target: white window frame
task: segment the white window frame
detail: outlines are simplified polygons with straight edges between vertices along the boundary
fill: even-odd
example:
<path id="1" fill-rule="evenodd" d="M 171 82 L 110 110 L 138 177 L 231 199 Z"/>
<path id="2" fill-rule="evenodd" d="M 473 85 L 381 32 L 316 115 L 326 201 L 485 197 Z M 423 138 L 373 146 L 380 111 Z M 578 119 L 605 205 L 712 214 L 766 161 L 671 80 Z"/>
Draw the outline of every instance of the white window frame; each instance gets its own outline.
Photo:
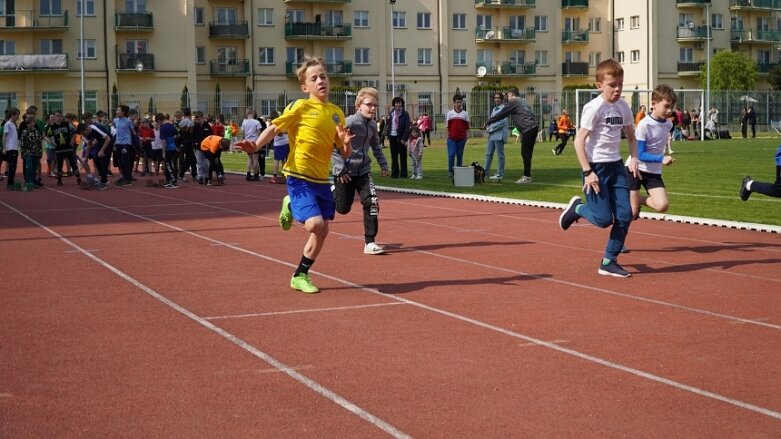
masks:
<path id="1" fill-rule="evenodd" d="M 640 50 L 635 49 L 630 51 L 630 63 L 639 63 L 640 61 Z"/>
<path id="2" fill-rule="evenodd" d="M 286 12 L 286 16 L 289 23 L 300 23 L 305 21 L 305 15 L 304 10 L 298 9 L 287 9 Z"/>
<path id="3" fill-rule="evenodd" d="M 370 48 L 354 48 L 355 57 L 354 61 L 356 65 L 370 65 Z"/>
<path id="4" fill-rule="evenodd" d="M 476 17 L 476 28 L 482 30 L 488 30 L 492 29 L 493 25 L 492 20 L 492 16 L 488 15 L 478 14 Z"/>
<path id="5" fill-rule="evenodd" d="M 324 13 L 324 21 L 325 25 L 330 26 L 344 26 L 344 15 L 343 11 L 339 10 L 326 10 Z"/>
<path id="6" fill-rule="evenodd" d="M 534 19 L 534 27 L 536 32 L 547 32 L 548 30 L 548 17 L 546 16 L 535 16 Z"/>
<path id="7" fill-rule="evenodd" d="M 274 51 L 274 47 L 258 47 L 258 65 L 274 65 L 275 63 L 274 57 L 275 55 Z"/>
<path id="8" fill-rule="evenodd" d="M 231 7 L 216 7 L 214 10 L 214 20 L 216 24 L 223 25 L 234 25 L 239 23 L 238 12 L 237 8 Z"/>
<path id="9" fill-rule="evenodd" d="M 95 39 L 85 39 L 85 54 L 84 59 L 97 59 L 96 41 Z M 76 59 L 83 59 L 80 52 L 81 46 L 81 40 L 77 38 L 76 43 Z"/>
<path id="10" fill-rule="evenodd" d="M 539 65 L 540 66 L 548 66 L 549 64 L 548 55 L 548 51 L 546 50 L 536 50 L 535 53 L 535 64 Z"/>
<path id="11" fill-rule="evenodd" d="M 694 49 L 690 47 L 679 47 L 679 54 L 678 61 L 681 63 L 694 63 L 694 54 L 693 56 Z"/>
<path id="12" fill-rule="evenodd" d="M 453 49 L 453 55 L 452 59 L 453 61 L 453 66 L 467 66 L 467 49 Z"/>
<path id="13" fill-rule="evenodd" d="M 96 16 L 95 4 L 95 0 L 85 0 L 86 10 L 85 17 L 90 16 Z M 79 17 L 81 16 L 81 11 L 82 5 L 81 0 L 77 0 L 76 5 L 76 16 Z"/>
<path id="14" fill-rule="evenodd" d="M 600 33 L 601 31 L 601 17 L 590 17 L 588 21 L 588 29 L 589 33 Z"/>
<path id="15" fill-rule="evenodd" d="M 589 66 L 592 67 L 596 67 L 601 61 L 602 53 L 598 51 L 596 52 L 590 52 L 589 55 Z"/>
<path id="16" fill-rule="evenodd" d="M 98 104 L 97 91 L 84 91 L 84 102 L 85 106 L 84 111 L 89 112 L 93 114 L 97 113 L 98 108 Z"/>
<path id="17" fill-rule="evenodd" d="M 420 66 L 429 66 L 433 65 L 433 59 L 432 57 L 433 49 L 429 48 L 418 48 L 418 55 L 417 64 Z"/>
<path id="18" fill-rule="evenodd" d="M 405 11 L 393 11 L 392 21 L 392 25 L 394 29 L 403 29 L 407 28 L 407 24 L 406 13 Z"/>
<path id="19" fill-rule="evenodd" d="M 205 25 L 205 11 L 203 7 L 194 7 L 194 23 L 195 25 L 200 26 Z"/>
<path id="20" fill-rule="evenodd" d="M 205 64 L 206 62 L 206 48 L 203 46 L 196 46 L 196 64 Z"/>
<path id="21" fill-rule="evenodd" d="M 638 29 L 640 26 L 640 18 L 639 14 L 634 16 L 630 16 L 630 29 Z"/>
<path id="22" fill-rule="evenodd" d="M 406 57 L 406 49 L 404 48 L 394 48 L 393 53 L 393 59 L 394 65 L 405 65 L 407 64 Z"/>
<path id="23" fill-rule="evenodd" d="M 39 45 L 41 55 L 42 54 L 64 54 L 64 45 L 62 39 L 41 39 Z M 59 45 L 59 50 L 55 47 L 55 46 Z M 44 47 L 45 44 L 48 47 Z"/>
<path id="24" fill-rule="evenodd" d="M 625 62 L 625 52 L 623 51 L 619 51 L 618 53 L 617 51 L 616 61 L 620 64 L 624 64 Z"/>
<path id="25" fill-rule="evenodd" d="M 40 10 L 40 16 L 63 16 L 62 0 L 40 0 L 39 4 Z M 44 13 L 44 4 L 47 4 L 48 13 Z"/>
<path id="26" fill-rule="evenodd" d="M 353 27 L 358 28 L 369 28 L 369 11 L 354 11 L 353 23 Z"/>
<path id="27" fill-rule="evenodd" d="M 258 26 L 273 26 L 273 8 L 258 8 Z"/>
<path id="28" fill-rule="evenodd" d="M 42 114 L 47 114 L 55 112 L 57 110 L 64 111 L 64 93 L 61 91 L 43 91 L 41 95 L 41 106 Z"/>
<path id="29" fill-rule="evenodd" d="M 466 20 L 467 18 L 465 13 L 454 13 L 452 16 L 452 30 L 467 30 Z"/>
<path id="30" fill-rule="evenodd" d="M 0 55 L 14 55 L 16 54 L 15 49 L 15 41 L 13 40 L 0 40 Z"/>
<path id="31" fill-rule="evenodd" d="M 624 29 L 624 18 L 616 18 L 615 21 L 615 31 L 623 31 Z"/>
<path id="32" fill-rule="evenodd" d="M 431 29 L 431 12 L 417 12 L 417 19 L 416 24 L 417 29 Z"/>
<path id="33" fill-rule="evenodd" d="M 517 30 L 524 30 L 526 25 L 525 22 L 526 17 L 522 15 L 513 15 L 508 18 L 508 25 L 510 29 Z"/>
<path id="34" fill-rule="evenodd" d="M 723 14 L 719 13 L 715 13 L 711 15 L 711 25 L 712 29 L 724 29 L 724 23 Z"/>

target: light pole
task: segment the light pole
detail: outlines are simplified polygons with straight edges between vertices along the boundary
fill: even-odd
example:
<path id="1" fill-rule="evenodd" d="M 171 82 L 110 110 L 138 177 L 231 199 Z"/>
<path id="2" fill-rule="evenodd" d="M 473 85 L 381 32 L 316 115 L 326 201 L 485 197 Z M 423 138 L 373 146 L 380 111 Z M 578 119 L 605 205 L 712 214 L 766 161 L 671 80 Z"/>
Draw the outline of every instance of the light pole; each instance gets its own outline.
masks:
<path id="1" fill-rule="evenodd" d="M 703 114 L 710 114 L 705 112 L 710 110 L 710 69 L 711 47 L 711 25 L 710 2 L 706 2 L 707 27 L 706 32 L 706 83 L 705 106 L 704 110 L 701 114 L 701 122 Z M 702 129 L 702 137 L 704 141 L 704 129 Z"/>
<path id="2" fill-rule="evenodd" d="M 81 109 L 82 113 L 86 112 L 85 101 L 85 87 L 84 64 L 85 53 L 84 50 L 85 45 L 84 38 L 84 26 L 85 4 L 85 0 L 78 0 L 81 8 L 80 25 L 80 72 L 80 79 L 81 93 L 80 97 L 81 105 Z M 81 119 L 82 114 L 78 115 L 78 120 L 82 120 Z"/>
<path id="3" fill-rule="evenodd" d="M 394 6 L 397 0 L 389 0 L 391 8 L 391 30 L 390 34 L 391 40 L 391 60 L 392 92 L 392 96 L 395 97 L 395 93 L 396 89 L 395 84 L 395 57 L 394 34 Z"/>

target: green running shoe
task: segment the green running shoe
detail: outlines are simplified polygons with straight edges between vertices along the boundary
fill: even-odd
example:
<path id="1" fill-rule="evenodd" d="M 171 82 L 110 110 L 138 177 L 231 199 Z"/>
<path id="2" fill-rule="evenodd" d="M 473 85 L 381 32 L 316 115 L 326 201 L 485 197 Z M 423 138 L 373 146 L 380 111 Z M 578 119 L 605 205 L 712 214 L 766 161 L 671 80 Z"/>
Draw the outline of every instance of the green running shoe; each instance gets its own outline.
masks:
<path id="1" fill-rule="evenodd" d="M 283 198 L 281 210 L 279 216 L 279 223 L 283 230 L 288 230 L 291 228 L 293 220 L 292 213 L 290 209 L 290 197 L 287 195 Z"/>
<path id="2" fill-rule="evenodd" d="M 297 275 L 294 275 L 291 279 L 290 285 L 293 289 L 301 291 L 305 293 L 310 294 L 318 293 L 319 289 L 313 285 L 310 277 L 308 273 L 301 273 Z"/>

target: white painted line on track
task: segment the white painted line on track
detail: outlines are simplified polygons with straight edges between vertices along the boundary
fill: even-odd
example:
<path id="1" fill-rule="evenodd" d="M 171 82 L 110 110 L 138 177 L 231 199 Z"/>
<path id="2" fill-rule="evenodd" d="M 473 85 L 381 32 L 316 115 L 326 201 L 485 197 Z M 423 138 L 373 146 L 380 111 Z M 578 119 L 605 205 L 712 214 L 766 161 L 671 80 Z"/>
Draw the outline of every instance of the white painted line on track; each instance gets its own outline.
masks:
<path id="1" fill-rule="evenodd" d="M 4 202 L 0 201 L 4 205 L 19 215 L 94 261 L 127 282 L 133 285 L 155 299 L 204 327 L 218 334 L 222 337 L 289 376 L 311 390 L 332 401 L 338 405 L 395 438 L 410 438 L 410 436 L 383 420 L 313 380 L 301 374 L 292 368 L 240 338 L 208 321 L 176 303 L 100 258 L 95 256 L 72 241 L 20 211 Z"/>
<path id="2" fill-rule="evenodd" d="M 305 309 L 262 313 L 256 313 L 220 316 L 204 317 L 204 319 L 209 320 L 231 319 L 255 317 L 286 315 L 304 313 L 337 311 L 368 308 L 401 305 L 405 303 L 397 302 L 387 302 L 385 303 L 337 307 Z"/>
<path id="3" fill-rule="evenodd" d="M 781 412 L 776 411 L 673 380 L 595 356 L 564 347 L 462 315 L 401 297 L 385 294 L 376 289 L 371 288 L 334 276 L 312 270 L 311 273 L 344 285 L 388 298 L 479 327 L 545 347 L 558 352 L 655 382 L 694 394 L 729 404 L 750 411 L 781 420 Z M 103 206 L 107 209 L 117 211 L 141 219 L 155 223 L 210 242 L 223 242 L 216 239 L 149 218 L 89 200 L 64 192 L 59 192 L 65 195 Z M 294 264 L 241 248 L 228 246 L 237 251 L 292 268 Z M 781 329 L 778 325 L 770 325 L 701 310 L 691 309 L 693 312 L 756 324 Z M 218 327 L 169 301 L 189 316 L 205 326 L 215 328 L 231 337 L 235 337 Z M 565 281 L 561 281 L 540 277 L 526 273 L 516 272 L 523 275 L 542 280 L 555 281 L 578 288 L 588 288 L 593 290 L 602 291 L 601 289 Z M 497 269 L 489 265 L 441 255 L 425 251 L 421 252 L 443 258 L 465 262 L 480 266 Z M 665 302 L 640 298 L 624 294 L 604 290 L 604 292 L 632 298 L 638 300 L 642 299 L 654 303 L 665 304 Z M 258 350 L 242 341 L 250 348 L 278 363 L 277 360 Z M 0 202 L 34 222 L 34 220 L 1 201 Z M 299 374 L 286 368 L 285 372 L 292 377 Z M 89 257 L 104 264 L 102 260 L 88 253 L 84 253 Z M 675 308 L 689 310 L 688 308 L 672 304 L 668 304 Z M 322 388 L 324 392 L 334 393 L 326 388 Z M 313 385 L 321 387 L 317 382 L 312 381 Z M 310 381 L 307 377 L 301 376 L 301 378 Z M 499 269 L 508 272 L 513 270 Z M 334 397 L 342 398 L 334 394 Z"/>

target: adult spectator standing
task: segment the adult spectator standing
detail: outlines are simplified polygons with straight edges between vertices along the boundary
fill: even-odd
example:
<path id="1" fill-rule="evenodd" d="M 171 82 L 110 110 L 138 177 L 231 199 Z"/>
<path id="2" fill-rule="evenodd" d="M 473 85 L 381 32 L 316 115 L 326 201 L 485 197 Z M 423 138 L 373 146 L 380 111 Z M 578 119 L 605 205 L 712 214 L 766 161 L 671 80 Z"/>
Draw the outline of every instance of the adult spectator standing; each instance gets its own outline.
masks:
<path id="1" fill-rule="evenodd" d="M 753 105 L 750 105 L 747 110 L 747 120 L 748 124 L 751 128 L 752 138 L 756 138 L 756 113 L 753 108 Z"/>
<path id="2" fill-rule="evenodd" d="M 748 121 L 748 112 L 747 108 L 743 108 L 741 111 L 740 117 L 741 133 L 741 137 L 744 139 L 748 138 L 747 137 Z"/>
<path id="3" fill-rule="evenodd" d="M 521 152 L 523 163 L 523 176 L 515 182 L 518 184 L 526 184 L 532 182 L 531 174 L 531 168 L 533 152 L 539 128 L 531 106 L 526 101 L 520 97 L 520 93 L 517 87 L 512 87 L 507 93 L 508 101 L 502 110 L 488 119 L 486 126 L 508 116 L 512 119 L 513 123 L 521 134 Z"/>
<path id="4" fill-rule="evenodd" d="M 119 153 L 121 177 L 116 186 L 130 186 L 132 183 L 132 170 L 135 152 L 132 138 L 135 134 L 135 130 L 133 122 L 128 118 L 129 108 L 127 105 L 119 105 L 116 110 L 116 116 L 113 120 L 113 124 L 116 131 L 115 147 Z"/>
<path id="5" fill-rule="evenodd" d="M 487 126 L 488 140 L 485 157 L 484 168 L 486 175 L 490 172 L 493 157 L 495 151 L 498 157 L 497 172 L 489 177 L 489 180 L 502 180 L 505 168 L 505 157 L 504 146 L 508 139 L 508 123 L 506 117 L 492 124 Z M 495 114 L 502 110 L 504 106 L 504 95 L 499 91 L 494 94 L 494 102 L 496 106 L 491 110 L 491 115 Z"/>
<path id="6" fill-rule="evenodd" d="M 197 162 L 195 156 L 194 127 L 194 123 L 192 119 L 192 112 L 190 108 L 184 108 L 182 111 L 182 117 L 177 124 L 179 136 L 179 154 L 180 158 L 179 177 L 179 181 L 186 181 L 185 174 L 189 168 L 192 179 L 197 178 Z"/>
<path id="7" fill-rule="evenodd" d="M 407 178 L 408 175 L 407 164 L 406 142 L 408 138 L 411 125 L 411 120 L 409 115 L 404 108 L 405 102 L 403 98 L 399 97 L 394 97 L 391 104 L 393 108 L 388 117 L 385 128 L 385 133 L 389 140 L 391 156 L 391 178 Z"/>

